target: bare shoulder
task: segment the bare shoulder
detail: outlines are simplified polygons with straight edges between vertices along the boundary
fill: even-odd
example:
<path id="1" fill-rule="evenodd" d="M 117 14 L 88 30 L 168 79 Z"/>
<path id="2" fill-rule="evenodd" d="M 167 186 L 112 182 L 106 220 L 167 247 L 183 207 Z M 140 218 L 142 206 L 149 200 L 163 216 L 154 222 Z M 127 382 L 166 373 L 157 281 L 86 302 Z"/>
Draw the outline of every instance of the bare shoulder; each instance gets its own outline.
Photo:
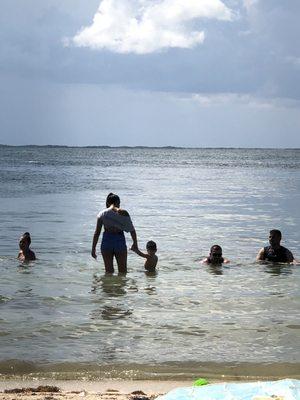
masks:
<path id="1" fill-rule="evenodd" d="M 230 260 L 225 258 L 224 257 L 223 263 L 226 264 L 230 263 Z"/>
<path id="2" fill-rule="evenodd" d="M 263 260 L 264 258 L 264 248 L 261 248 L 258 253 L 256 259 L 256 260 L 260 261 L 258 260 Z"/>
<path id="3" fill-rule="evenodd" d="M 208 262 L 208 258 L 207 257 L 203 259 L 199 262 L 202 264 L 207 264 Z"/>

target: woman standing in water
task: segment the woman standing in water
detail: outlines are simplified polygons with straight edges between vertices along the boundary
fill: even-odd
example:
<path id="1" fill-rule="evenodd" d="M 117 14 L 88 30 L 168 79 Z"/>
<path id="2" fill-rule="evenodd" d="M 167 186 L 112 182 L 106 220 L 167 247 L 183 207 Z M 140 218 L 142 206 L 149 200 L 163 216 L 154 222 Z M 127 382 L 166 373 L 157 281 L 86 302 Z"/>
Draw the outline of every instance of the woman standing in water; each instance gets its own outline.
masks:
<path id="1" fill-rule="evenodd" d="M 114 272 L 113 259 L 115 256 L 117 263 L 119 273 L 127 273 L 127 249 L 124 232 L 130 232 L 133 242 L 132 249 L 137 249 L 137 238 L 135 230 L 130 217 L 127 211 L 120 209 L 120 198 L 115 194 L 111 193 L 107 196 L 106 203 L 106 208 L 98 214 L 96 228 L 94 233 L 91 254 L 93 258 L 97 259 L 96 248 L 103 225 L 104 231 L 101 244 L 101 252 L 103 259 L 106 273 L 112 274 Z"/>

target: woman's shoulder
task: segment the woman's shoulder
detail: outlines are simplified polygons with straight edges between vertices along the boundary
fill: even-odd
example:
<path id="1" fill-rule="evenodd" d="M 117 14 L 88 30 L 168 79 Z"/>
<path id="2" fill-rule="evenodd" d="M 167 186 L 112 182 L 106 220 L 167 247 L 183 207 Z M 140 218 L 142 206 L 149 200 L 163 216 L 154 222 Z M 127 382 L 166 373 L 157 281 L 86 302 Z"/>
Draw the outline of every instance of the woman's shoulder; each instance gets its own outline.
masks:
<path id="1" fill-rule="evenodd" d="M 100 218 L 107 214 L 111 209 L 112 208 L 106 208 L 102 210 L 98 213 L 97 218 Z"/>
<path id="2" fill-rule="evenodd" d="M 128 216 L 130 216 L 128 212 L 126 211 L 128 210 L 122 209 L 118 209 L 118 211 L 117 211 L 119 215 L 124 216 L 130 217 Z"/>

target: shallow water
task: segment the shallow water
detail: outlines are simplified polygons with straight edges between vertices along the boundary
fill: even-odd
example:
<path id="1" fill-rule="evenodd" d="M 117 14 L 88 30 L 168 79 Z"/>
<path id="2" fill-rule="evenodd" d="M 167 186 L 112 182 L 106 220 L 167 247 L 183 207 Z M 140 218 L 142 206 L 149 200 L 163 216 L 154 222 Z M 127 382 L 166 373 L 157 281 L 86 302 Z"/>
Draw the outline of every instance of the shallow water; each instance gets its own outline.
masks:
<path id="1" fill-rule="evenodd" d="M 77 374 L 116 377 L 152 377 L 188 376 L 199 371 L 245 375 L 257 372 L 265 376 L 299 374 L 299 302 L 299 285 L 300 267 L 295 265 L 259 265 L 253 262 L 258 250 L 267 243 L 269 229 L 280 228 L 284 235 L 283 243 L 300 259 L 299 230 L 300 150 L 162 149 L 132 149 L 0 147 L 1 240 L 0 245 L 0 374 L 42 371 L 46 374 L 51 370 L 69 378 Z M 141 249 L 150 238 L 158 243 L 159 268 L 156 276 L 145 275 L 142 260 L 133 253 L 129 254 L 127 276 L 104 276 L 100 256 L 96 262 L 90 256 L 91 242 L 97 214 L 104 206 L 105 198 L 109 191 L 119 193 L 123 207 L 130 212 L 138 234 Z M 39 257 L 37 261 L 25 266 L 16 261 L 19 234 L 27 230 L 31 232 L 33 249 Z M 231 264 L 216 268 L 200 265 L 199 261 L 215 242 L 222 245 L 225 256 L 232 260 Z"/>

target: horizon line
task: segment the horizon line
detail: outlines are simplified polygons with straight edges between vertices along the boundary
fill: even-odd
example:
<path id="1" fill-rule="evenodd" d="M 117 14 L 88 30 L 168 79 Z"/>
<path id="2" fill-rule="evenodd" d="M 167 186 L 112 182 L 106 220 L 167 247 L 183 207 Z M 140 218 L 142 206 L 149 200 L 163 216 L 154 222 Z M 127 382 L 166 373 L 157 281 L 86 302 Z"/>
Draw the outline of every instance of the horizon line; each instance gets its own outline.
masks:
<path id="1" fill-rule="evenodd" d="M 153 146 L 139 145 L 135 146 L 121 145 L 117 146 L 101 145 L 86 145 L 82 146 L 78 145 L 54 145 L 48 144 L 44 145 L 30 144 L 23 145 L 5 144 L 0 143 L 0 147 L 35 147 L 42 148 L 40 147 L 51 148 L 88 148 L 111 149 L 232 149 L 232 150 L 236 149 L 269 150 L 300 150 L 300 147 L 240 147 L 226 146 L 216 147 L 204 146 L 204 147 L 174 146 L 169 145 L 163 146 Z"/>

